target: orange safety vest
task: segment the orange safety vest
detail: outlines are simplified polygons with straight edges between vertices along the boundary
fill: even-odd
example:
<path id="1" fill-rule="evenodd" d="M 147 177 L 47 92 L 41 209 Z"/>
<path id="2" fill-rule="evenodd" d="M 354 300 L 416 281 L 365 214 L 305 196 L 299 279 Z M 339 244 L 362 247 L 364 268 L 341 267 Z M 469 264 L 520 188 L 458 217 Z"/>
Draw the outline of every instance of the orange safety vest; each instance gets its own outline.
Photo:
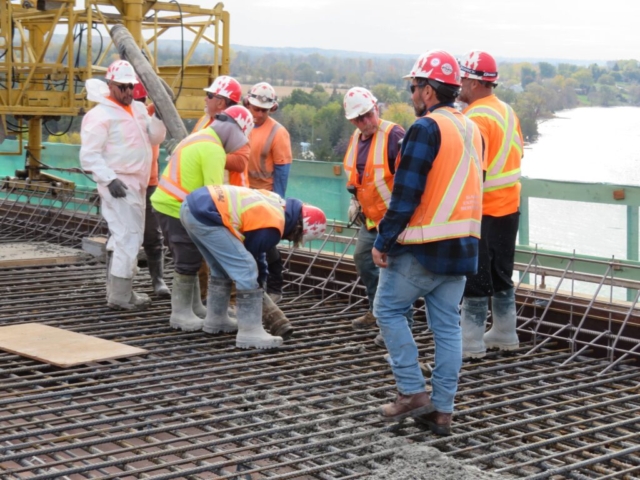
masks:
<path id="1" fill-rule="evenodd" d="M 482 189 L 482 139 L 478 127 L 461 113 L 450 107 L 442 107 L 428 114 L 439 126 L 442 141 L 440 148 L 427 177 L 426 186 L 420 202 L 411 218 L 407 227 L 398 238 L 398 242 L 404 244 L 420 244 L 455 238 L 471 236 L 480 238 Z"/>
<path id="2" fill-rule="evenodd" d="M 507 104 L 499 100 L 494 94 L 478 100 L 465 109 L 464 113 L 470 118 L 477 123 L 484 137 L 486 145 L 487 159 L 486 175 L 483 187 L 483 213 L 492 216 L 504 216 L 515 212 L 519 209 L 521 184 L 519 180 L 521 175 L 521 161 L 523 154 L 523 141 L 518 118 L 512 108 Z"/>
<path id="3" fill-rule="evenodd" d="M 357 197 L 367 221 L 367 225 L 369 229 L 377 227 L 388 209 L 393 187 L 393 175 L 389 169 L 388 148 L 388 138 L 391 131 L 396 124 L 380 119 L 377 131 L 372 138 L 364 171 L 360 182 L 357 168 L 358 146 L 361 133 L 358 129 L 352 136 L 343 162 L 346 173 L 348 177 L 347 186 L 354 186 L 357 190 Z"/>
<path id="4" fill-rule="evenodd" d="M 213 118 L 212 118 L 207 114 L 205 114 L 198 120 L 194 127 L 192 131 L 192 133 L 194 133 L 203 129 L 209 126 L 213 123 Z"/>
<path id="5" fill-rule="evenodd" d="M 258 170 L 250 169 L 248 173 L 250 178 L 265 180 L 272 179 L 273 177 L 275 167 L 273 163 L 267 164 L 267 160 L 274 140 L 277 132 L 284 127 L 279 123 L 275 121 L 260 153 Z M 250 165 L 251 167 L 251 160 Z"/>
<path id="6" fill-rule="evenodd" d="M 284 202 L 277 194 L 264 190 L 256 190 L 244 187 L 221 185 L 207 186 L 212 199 L 215 204 L 224 224 L 240 241 L 244 241 L 244 232 L 267 228 L 277 228 L 282 236 L 284 232 L 285 223 Z"/>
<path id="7" fill-rule="evenodd" d="M 181 203 L 190 192 L 182 186 L 181 179 L 181 162 L 184 149 L 199 142 L 212 142 L 218 145 L 222 146 L 218 139 L 205 133 L 199 134 L 192 134 L 179 143 L 169 160 L 167 167 L 162 175 L 158 184 L 158 188 Z"/>

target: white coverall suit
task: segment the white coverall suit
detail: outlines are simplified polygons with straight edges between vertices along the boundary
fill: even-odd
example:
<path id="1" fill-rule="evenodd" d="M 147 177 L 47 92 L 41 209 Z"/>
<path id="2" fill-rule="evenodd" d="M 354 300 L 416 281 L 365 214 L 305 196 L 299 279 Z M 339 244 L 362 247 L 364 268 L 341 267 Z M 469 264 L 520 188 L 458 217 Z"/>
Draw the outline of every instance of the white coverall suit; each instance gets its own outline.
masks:
<path id="1" fill-rule="evenodd" d="M 150 174 L 152 158 L 152 145 L 160 144 L 165 139 L 166 129 L 162 121 L 154 116 L 149 116 L 146 107 L 140 102 L 134 102 L 130 105 L 133 117 L 122 106 L 107 98 L 110 94 L 106 83 L 97 79 L 91 79 L 86 81 L 87 99 L 99 103 L 87 113 L 82 121 L 80 159 L 81 167 L 92 172 L 101 200 L 102 214 L 108 224 L 110 236 L 106 249 L 113 252 L 110 270 L 111 275 L 122 278 L 133 278 L 137 271 L 137 254 L 143 242 L 145 206 L 145 196 Z M 128 187 L 125 198 L 113 198 L 106 186 L 117 177 Z"/>

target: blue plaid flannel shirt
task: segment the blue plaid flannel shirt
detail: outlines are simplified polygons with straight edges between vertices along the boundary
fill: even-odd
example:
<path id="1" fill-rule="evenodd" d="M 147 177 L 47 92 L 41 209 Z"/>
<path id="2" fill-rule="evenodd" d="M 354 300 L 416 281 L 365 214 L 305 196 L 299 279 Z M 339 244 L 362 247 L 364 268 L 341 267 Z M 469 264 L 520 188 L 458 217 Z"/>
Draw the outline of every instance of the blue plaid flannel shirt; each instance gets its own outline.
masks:
<path id="1" fill-rule="evenodd" d="M 396 242 L 397 238 L 407 226 L 424 193 L 428 174 L 439 151 L 441 143 L 441 134 L 436 122 L 427 116 L 417 120 L 406 133 L 401 150 L 401 160 L 395 175 L 390 207 L 378 227 L 378 235 L 374 245 L 376 249 L 391 256 L 410 252 L 424 268 L 436 274 L 445 275 L 468 275 L 476 273 L 478 260 L 478 239 L 471 237 L 465 237 L 418 244 L 403 245 Z M 439 104 L 430 108 L 429 112 L 444 106 L 453 107 L 453 104 Z"/>

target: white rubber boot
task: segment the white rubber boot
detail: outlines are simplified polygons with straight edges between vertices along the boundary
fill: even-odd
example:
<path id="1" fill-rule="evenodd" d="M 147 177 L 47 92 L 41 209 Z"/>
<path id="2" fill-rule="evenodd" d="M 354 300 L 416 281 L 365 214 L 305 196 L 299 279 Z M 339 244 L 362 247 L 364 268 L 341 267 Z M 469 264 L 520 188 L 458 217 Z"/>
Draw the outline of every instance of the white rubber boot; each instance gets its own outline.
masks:
<path id="1" fill-rule="evenodd" d="M 484 334 L 484 341 L 487 348 L 497 348 L 500 350 L 509 351 L 519 348 L 519 340 L 516 331 L 516 317 L 515 290 L 512 288 L 508 290 L 500 292 L 496 292 L 492 298 L 492 317 L 493 321 L 492 326 L 489 331 Z"/>
<path id="2" fill-rule="evenodd" d="M 207 314 L 204 320 L 203 332 L 214 334 L 221 332 L 233 332 L 238 330 L 237 318 L 231 319 L 228 314 L 229 310 L 229 305 L 232 282 L 228 279 L 210 277 L 208 285 L 208 293 L 206 310 Z"/>
<path id="3" fill-rule="evenodd" d="M 137 294 L 132 289 L 133 278 L 121 278 L 113 275 L 109 275 L 109 284 L 108 307 L 114 309 L 121 309 L 130 310 L 147 308 L 151 303 L 150 298 L 145 294 Z"/>
<path id="4" fill-rule="evenodd" d="M 185 331 L 194 331 L 201 330 L 203 325 L 203 320 L 195 315 L 192 309 L 194 286 L 198 280 L 196 275 L 184 275 L 174 272 L 173 290 L 171 298 L 171 302 L 172 310 L 170 318 L 170 323 L 171 327 Z"/>
<path id="5" fill-rule="evenodd" d="M 171 295 L 171 293 L 163 278 L 164 262 L 162 251 L 159 252 L 146 253 L 148 267 L 154 292 L 157 296 L 163 297 L 167 297 Z"/>
<path id="6" fill-rule="evenodd" d="M 206 317 L 207 313 L 207 309 L 202 303 L 200 286 L 199 281 L 196 281 L 193 288 L 192 307 L 193 313 L 198 317 L 202 319 Z"/>
<path id="7" fill-rule="evenodd" d="M 236 305 L 238 320 L 238 333 L 236 337 L 236 347 L 241 348 L 252 348 L 265 349 L 276 348 L 282 345 L 283 341 L 281 337 L 271 335 L 265 331 L 262 322 L 262 312 L 263 292 L 260 288 L 253 290 L 237 290 Z"/>
<path id="8" fill-rule="evenodd" d="M 113 252 L 111 251 L 106 251 L 106 299 L 108 302 L 111 287 L 111 283 L 109 279 L 110 277 L 110 269 L 112 260 Z"/>
<path id="9" fill-rule="evenodd" d="M 488 312 L 488 303 L 489 297 L 465 297 L 462 302 L 461 315 L 462 345 L 462 354 L 463 358 L 483 358 L 486 353 L 486 349 L 483 337 L 486 327 L 486 320 Z"/>

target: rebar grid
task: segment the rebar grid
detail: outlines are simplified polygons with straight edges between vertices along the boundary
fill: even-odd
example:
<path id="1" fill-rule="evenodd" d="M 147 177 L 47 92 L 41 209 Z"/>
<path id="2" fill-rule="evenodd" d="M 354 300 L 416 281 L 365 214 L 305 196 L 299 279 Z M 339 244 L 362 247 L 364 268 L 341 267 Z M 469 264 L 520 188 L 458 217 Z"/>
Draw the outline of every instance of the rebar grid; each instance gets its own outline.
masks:
<path id="1" fill-rule="evenodd" d="M 276 351 L 247 351 L 234 349 L 234 336 L 176 332 L 168 327 L 170 301 L 155 298 L 151 308 L 143 312 L 115 312 L 105 307 L 104 266 L 89 261 L 54 267 L 0 268 L 0 325 L 12 325 L 34 321 L 145 348 L 149 355 L 61 369 L 7 353 L 0 354 L 0 477 L 9 479 L 108 478 L 352 479 L 366 476 L 395 454 L 394 440 L 400 437 L 434 447 L 469 463 L 524 478 L 637 478 L 640 455 L 640 436 L 637 418 L 640 402 L 635 305 L 605 303 L 594 297 L 574 304 L 559 291 L 519 288 L 519 333 L 531 341 L 509 356 L 491 352 L 482 362 L 465 364 L 461 370 L 453 437 L 436 437 L 410 419 L 399 425 L 382 424 L 375 409 L 395 396 L 394 382 L 383 351 L 371 342 L 377 331 L 352 331 L 350 321 L 366 309 L 366 299 L 346 250 L 339 252 L 335 243 L 350 246 L 356 241 L 335 226 L 319 250 L 284 251 L 288 280 L 282 305 L 297 333 Z M 97 232 L 104 227 L 94 214 L 82 211 L 77 219 L 69 219 L 55 206 L 47 205 L 43 195 L 34 208 L 0 199 L 1 239 L 47 240 L 77 246 L 86 231 Z M 423 306 L 417 312 L 414 332 L 422 363 L 433 363 L 433 339 L 425 327 Z M 152 293 L 146 272 L 136 278 L 135 289 Z M 607 326 L 598 330 L 589 322 L 593 316 Z M 605 348 L 606 359 L 589 355 Z M 552 317 L 564 309 L 564 324 Z M 39 229 L 30 224 L 44 222 Z"/>
<path id="2" fill-rule="evenodd" d="M 618 472 L 631 478 L 638 459 L 639 372 L 626 361 L 602 374 L 606 360 L 572 355 L 571 349 L 551 342 L 528 356 L 529 345 L 509 357 L 493 353 L 482 363 L 463 365 L 453 437 L 435 437 L 410 420 L 399 426 L 380 423 L 375 409 L 394 396 L 394 383 L 382 351 L 372 343 L 375 331 L 355 332 L 349 321 L 362 312 L 337 295 L 323 301 L 318 294 L 297 296 L 297 283 L 288 284 L 283 309 L 296 328 L 296 335 L 279 350 L 268 352 L 235 350 L 233 336 L 175 332 L 168 327 L 169 301 L 157 301 L 145 312 L 112 312 L 104 304 L 104 268 L 101 264 L 81 263 L 64 267 L 0 269 L 0 288 L 10 288 L 11 306 L 0 308 L 0 321 L 4 326 L 35 321 L 146 348 L 149 355 L 61 370 L 10 354 L 0 354 L 0 468 L 8 479 L 101 478 L 311 478 L 334 479 L 362 477 L 393 455 L 388 441 L 400 436 L 436 447 L 460 459 L 520 477 L 555 478 L 568 472 L 587 478 L 604 478 Z M 422 361 L 433 361 L 433 342 L 422 317 L 417 320 L 414 332 Z M 151 293 L 147 275 L 138 275 L 137 288 Z M 65 294 L 72 298 L 65 309 Z"/>

